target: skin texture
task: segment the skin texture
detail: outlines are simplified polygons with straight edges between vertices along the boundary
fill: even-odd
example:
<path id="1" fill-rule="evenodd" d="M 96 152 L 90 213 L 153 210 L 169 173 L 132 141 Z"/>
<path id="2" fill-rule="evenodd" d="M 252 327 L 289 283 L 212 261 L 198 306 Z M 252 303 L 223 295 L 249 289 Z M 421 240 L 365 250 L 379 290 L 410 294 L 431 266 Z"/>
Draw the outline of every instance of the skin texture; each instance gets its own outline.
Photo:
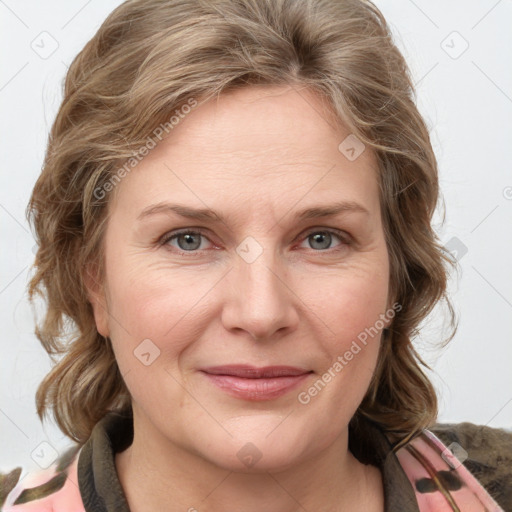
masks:
<path id="1" fill-rule="evenodd" d="M 326 107 L 312 92 L 288 87 L 255 87 L 227 93 L 192 110 L 117 186 L 109 207 L 109 218 L 104 240 L 106 273 L 102 289 L 90 287 L 98 332 L 111 338 L 117 361 L 133 400 L 135 436 L 132 446 L 116 456 L 116 467 L 132 510 L 269 511 L 321 510 L 383 511 L 383 492 L 379 469 L 361 464 L 348 450 L 348 424 L 365 394 L 376 365 L 380 341 L 380 331 L 306 405 L 298 402 L 298 394 L 309 389 L 350 347 L 364 329 L 374 325 L 389 307 L 389 262 L 380 213 L 376 158 L 369 148 L 352 162 L 337 148 L 350 132 L 327 121 Z M 255 402 L 232 397 L 209 382 L 199 369 L 222 364 L 290 365 L 314 371 L 298 388 L 274 400 Z M 224 222 L 188 219 L 166 211 L 138 217 L 144 209 L 164 202 L 214 210 L 223 216 Z M 359 203 L 367 212 L 347 211 L 331 217 L 296 220 L 294 214 L 312 206 L 323 206 L 340 201 Z M 262 457 L 252 466 L 245 465 L 236 454 L 250 441 Z M 142 341 L 148 339 L 152 360 L 157 346 L 160 353 L 148 366 L 133 354 Z M 183 228 L 202 231 L 190 241 L 180 237 L 158 243 L 164 236 Z M 340 237 L 317 238 L 325 229 L 340 230 Z M 236 250 L 242 248 L 259 257 L 250 263 Z"/>

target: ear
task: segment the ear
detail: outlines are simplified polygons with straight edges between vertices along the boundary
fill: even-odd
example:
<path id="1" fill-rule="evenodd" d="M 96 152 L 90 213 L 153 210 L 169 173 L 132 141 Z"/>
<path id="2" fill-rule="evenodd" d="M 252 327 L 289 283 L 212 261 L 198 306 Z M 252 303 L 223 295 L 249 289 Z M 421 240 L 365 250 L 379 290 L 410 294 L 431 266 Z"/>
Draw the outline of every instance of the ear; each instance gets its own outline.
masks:
<path id="1" fill-rule="evenodd" d="M 105 287 L 100 282 L 99 274 L 97 266 L 91 264 L 86 266 L 84 274 L 84 283 L 86 288 L 88 300 L 92 304 L 97 331 L 103 336 L 108 337 L 110 333 L 108 325 L 109 316 L 106 298 Z"/>

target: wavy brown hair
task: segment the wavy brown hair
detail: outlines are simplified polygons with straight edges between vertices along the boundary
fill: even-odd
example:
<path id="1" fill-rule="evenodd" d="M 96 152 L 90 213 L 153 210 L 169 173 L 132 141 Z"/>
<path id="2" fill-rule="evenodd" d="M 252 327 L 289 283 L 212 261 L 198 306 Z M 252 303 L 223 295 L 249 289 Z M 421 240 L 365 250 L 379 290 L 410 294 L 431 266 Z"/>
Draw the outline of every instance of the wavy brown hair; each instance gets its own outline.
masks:
<path id="1" fill-rule="evenodd" d="M 37 412 L 42 421 L 50 408 L 61 431 L 80 444 L 88 438 L 94 425 L 108 412 L 129 410 L 131 399 L 117 365 L 110 341 L 98 333 L 87 291 L 86 268 L 95 268 L 97 282 L 103 282 L 103 239 L 111 193 L 104 192 L 123 163 L 142 149 L 150 135 L 193 97 L 202 102 L 234 89 L 254 85 L 285 85 L 312 90 L 327 103 L 333 120 L 340 122 L 376 153 L 383 223 L 390 260 L 390 296 L 403 307 L 383 333 L 380 356 L 371 384 L 353 419 L 355 423 L 364 416 L 405 440 L 431 424 L 437 419 L 437 398 L 422 361 L 412 344 L 420 324 L 442 298 L 447 302 L 454 335 L 454 312 L 446 293 L 448 265 L 452 262 L 439 243 L 431 224 L 439 193 L 437 164 L 424 119 L 415 105 L 415 92 L 408 68 L 380 11 L 368 0 L 128 0 L 115 9 L 72 62 L 65 79 L 63 100 L 51 130 L 43 167 L 26 211 L 39 245 L 29 290 L 30 299 L 40 293 L 48 308 L 35 333 L 55 364 L 36 393 Z"/>

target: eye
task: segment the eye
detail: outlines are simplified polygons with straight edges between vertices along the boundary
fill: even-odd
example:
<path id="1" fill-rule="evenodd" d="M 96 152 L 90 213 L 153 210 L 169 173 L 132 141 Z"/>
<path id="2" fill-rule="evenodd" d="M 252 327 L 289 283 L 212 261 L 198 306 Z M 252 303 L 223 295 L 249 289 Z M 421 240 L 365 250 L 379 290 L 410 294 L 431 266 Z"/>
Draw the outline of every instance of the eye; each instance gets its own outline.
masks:
<path id="1" fill-rule="evenodd" d="M 158 243 L 162 246 L 171 246 L 181 255 L 185 255 L 190 256 L 206 249 L 202 243 L 202 239 L 209 240 L 202 231 L 189 229 L 176 232 L 169 233 L 163 236 Z M 351 243 L 350 237 L 347 233 L 331 229 L 317 229 L 309 231 L 306 235 L 301 237 L 305 241 L 310 241 L 310 248 L 319 251 L 325 251 L 330 249 L 337 250 L 341 250 Z M 331 247 L 334 238 L 338 239 L 341 243 L 336 247 Z"/>
<path id="2" fill-rule="evenodd" d="M 332 249 L 331 244 L 333 241 L 333 237 L 337 238 L 341 243 L 339 246 L 334 248 L 334 250 L 341 249 L 350 244 L 349 236 L 345 233 L 330 229 L 323 229 L 321 230 L 317 229 L 309 232 L 306 236 L 305 241 L 309 241 L 309 244 L 313 249 L 322 251 L 328 249 Z"/>
<path id="3" fill-rule="evenodd" d="M 201 237 L 208 240 L 206 236 L 201 231 L 185 230 L 184 231 L 171 233 L 167 234 L 161 239 L 160 244 L 165 246 L 170 245 L 176 248 L 180 254 L 187 253 L 193 253 L 199 250 L 204 250 L 204 247 L 201 247 Z M 176 241 L 177 247 L 170 242 Z"/>

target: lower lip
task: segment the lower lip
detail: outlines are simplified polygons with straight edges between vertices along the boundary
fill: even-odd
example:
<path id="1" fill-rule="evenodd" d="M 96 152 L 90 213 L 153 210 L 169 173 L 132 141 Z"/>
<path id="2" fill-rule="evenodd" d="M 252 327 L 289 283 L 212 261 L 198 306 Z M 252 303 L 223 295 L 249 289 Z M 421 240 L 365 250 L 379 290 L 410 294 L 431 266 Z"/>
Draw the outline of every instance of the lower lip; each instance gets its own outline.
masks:
<path id="1" fill-rule="evenodd" d="M 306 379 L 311 373 L 302 374 L 297 376 L 285 376 L 270 378 L 244 378 L 226 375 L 216 375 L 203 372 L 206 377 L 215 385 L 227 393 L 234 397 L 250 401 L 261 401 L 275 399 L 291 391 Z"/>

